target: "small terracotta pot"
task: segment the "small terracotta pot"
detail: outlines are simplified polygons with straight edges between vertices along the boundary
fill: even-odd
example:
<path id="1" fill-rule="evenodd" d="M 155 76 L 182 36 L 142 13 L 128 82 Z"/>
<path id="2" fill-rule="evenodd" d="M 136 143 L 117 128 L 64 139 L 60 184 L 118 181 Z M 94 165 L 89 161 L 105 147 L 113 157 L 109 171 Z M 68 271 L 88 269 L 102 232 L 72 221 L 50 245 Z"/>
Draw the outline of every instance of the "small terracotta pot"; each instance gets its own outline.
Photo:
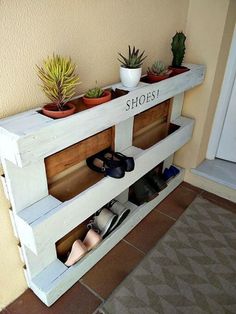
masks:
<path id="1" fill-rule="evenodd" d="M 172 72 L 170 76 L 174 76 L 185 72 L 190 70 L 188 69 L 190 68 L 188 68 L 184 66 L 176 67 L 170 66 L 168 67 L 171 71 L 172 69 Z"/>
<path id="2" fill-rule="evenodd" d="M 85 96 L 83 96 L 83 101 L 87 106 L 87 107 L 91 108 L 98 105 L 106 102 L 110 100 L 111 100 L 111 92 L 107 90 L 105 90 L 102 97 L 96 98 L 89 98 Z"/>
<path id="3" fill-rule="evenodd" d="M 158 82 L 163 80 L 169 78 L 170 74 L 170 73 L 162 75 L 156 75 L 149 72 L 147 72 L 147 80 L 151 83 Z"/>
<path id="4" fill-rule="evenodd" d="M 46 116 L 50 117 L 51 118 L 57 119 L 66 117 L 71 115 L 75 112 L 76 108 L 76 107 L 73 103 L 69 102 L 64 106 L 68 107 L 68 109 L 62 110 L 58 110 L 57 105 L 53 103 L 46 104 L 42 109 L 42 113 Z"/>

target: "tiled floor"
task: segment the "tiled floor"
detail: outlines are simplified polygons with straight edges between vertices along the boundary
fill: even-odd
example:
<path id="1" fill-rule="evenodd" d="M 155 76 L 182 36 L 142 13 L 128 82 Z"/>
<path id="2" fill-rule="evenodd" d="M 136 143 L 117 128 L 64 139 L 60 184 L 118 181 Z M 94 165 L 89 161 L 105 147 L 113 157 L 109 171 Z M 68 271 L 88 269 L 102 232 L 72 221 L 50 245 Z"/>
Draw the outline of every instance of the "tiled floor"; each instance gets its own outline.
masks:
<path id="1" fill-rule="evenodd" d="M 65 314 L 85 314 L 94 313 L 103 300 L 107 298 L 110 294 L 129 273 L 141 260 L 145 255 L 169 229 L 175 222 L 197 195 L 199 195 L 223 207 L 236 213 L 236 205 L 215 195 L 194 187 L 186 183 L 183 183 L 174 191 L 161 203 L 135 228 L 97 264 L 76 284 L 53 305 L 49 308 L 44 305 L 29 289 L 14 302 L 3 311 L 4 314 L 42 314 L 46 313 Z"/>

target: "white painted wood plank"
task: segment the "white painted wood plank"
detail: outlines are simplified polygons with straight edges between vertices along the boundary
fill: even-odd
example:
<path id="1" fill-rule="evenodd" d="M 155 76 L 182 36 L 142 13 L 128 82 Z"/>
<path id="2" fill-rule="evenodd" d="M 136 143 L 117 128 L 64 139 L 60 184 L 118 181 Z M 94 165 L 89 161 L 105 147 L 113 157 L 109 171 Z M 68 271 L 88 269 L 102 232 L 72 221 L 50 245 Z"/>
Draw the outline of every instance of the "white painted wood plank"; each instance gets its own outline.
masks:
<path id="1" fill-rule="evenodd" d="M 181 170 L 180 174 L 170 181 L 166 189 L 165 189 L 153 200 L 138 207 L 128 202 L 127 206 L 133 209 L 127 219 L 94 250 L 90 252 L 82 259 L 77 263 L 71 267 L 66 269 L 62 263 L 56 261 L 36 277 L 31 280 L 30 286 L 35 293 L 49 306 L 51 305 L 66 291 L 92 267 L 128 233 L 154 208 L 171 192 L 183 181 L 183 170 Z"/>
<path id="2" fill-rule="evenodd" d="M 18 167 L 8 160 L 2 159 L 2 164 L 4 171 L 9 194 L 11 204 L 14 212 L 18 212 L 30 205 L 36 202 L 40 199 L 48 195 L 48 191 L 46 175 L 44 160 L 39 160 L 32 164 L 26 167 L 22 168 Z"/>
<path id="3" fill-rule="evenodd" d="M 133 127 L 134 117 L 129 118 L 115 125 L 115 150 L 121 152 L 119 151 L 123 151 L 129 147 L 132 146 L 133 138 Z"/>
<path id="4" fill-rule="evenodd" d="M 181 116 L 182 110 L 184 99 L 184 93 L 181 93 L 173 97 L 172 104 L 172 109 L 171 113 L 170 122 L 172 122 L 177 118 L 180 116 Z"/>
<path id="5" fill-rule="evenodd" d="M 24 131 L 27 135 L 19 137 L 16 141 L 13 146 L 17 144 L 17 148 L 20 153 L 16 156 L 11 158 L 12 161 L 17 163 L 18 166 L 24 166 L 33 162 L 39 158 L 43 158 L 86 138 L 107 128 L 123 121 L 149 108 L 189 89 L 200 84 L 203 80 L 205 71 L 205 67 L 201 65 L 190 65 L 191 70 L 182 74 L 154 84 L 146 85 L 133 91 L 126 95 L 101 105 L 79 113 L 67 118 L 55 120 L 51 123 L 45 123 L 45 127 L 32 129 L 28 132 Z M 10 157 L 8 150 L 17 154 L 16 149 L 10 145 L 5 150 L 1 149 L 1 155 Z M 10 137 L 12 133 L 8 132 Z"/>
<path id="6" fill-rule="evenodd" d="M 135 161 L 135 170 L 126 174 L 124 178 L 120 179 L 116 179 L 108 177 L 104 178 L 97 183 L 69 201 L 65 202 L 41 216 L 36 220 L 30 224 L 21 217 L 21 212 L 18 216 L 21 221 L 22 228 L 25 230 L 24 239 L 33 239 L 30 243 L 32 251 L 39 253 L 43 249 L 46 243 L 54 243 L 90 216 L 109 201 L 117 196 L 146 173 L 177 150 L 191 138 L 193 127 L 193 120 L 188 118 L 180 117 L 175 121 L 177 125 L 181 126 L 178 130 L 173 133 L 147 150 L 141 150 L 134 147 L 130 147 L 124 153 L 127 155 L 134 155 Z M 45 233 L 45 230 L 50 230 L 50 233 Z M 60 228 L 54 227 L 60 225 Z M 26 245 L 30 245 L 27 241 Z M 83 210 L 78 210 L 80 208 Z"/>
<path id="7" fill-rule="evenodd" d="M 39 255 L 34 254 L 31 250 L 28 249 L 25 245 L 21 243 L 21 247 L 23 258 L 25 262 L 27 271 L 27 278 L 29 281 L 32 277 L 33 278 L 39 274 L 45 269 L 52 263 L 57 260 L 56 250 L 55 245 L 55 243 L 47 243 L 41 251 Z"/>
<path id="8" fill-rule="evenodd" d="M 11 199 L 9 198 L 9 194 L 5 178 L 5 175 L 1 175 L 1 180 L 3 188 L 4 193 L 7 200 Z"/>

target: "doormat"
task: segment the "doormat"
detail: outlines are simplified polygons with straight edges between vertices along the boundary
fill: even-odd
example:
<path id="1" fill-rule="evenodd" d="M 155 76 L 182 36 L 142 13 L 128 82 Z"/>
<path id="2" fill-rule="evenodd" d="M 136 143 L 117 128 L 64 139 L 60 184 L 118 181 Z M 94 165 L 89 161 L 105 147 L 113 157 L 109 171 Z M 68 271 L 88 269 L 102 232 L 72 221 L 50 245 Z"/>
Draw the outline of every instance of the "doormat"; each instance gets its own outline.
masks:
<path id="1" fill-rule="evenodd" d="M 197 197 L 178 220 L 141 262 L 114 291 L 98 311 L 105 314 L 154 314 L 161 313 L 165 314 L 184 313 L 188 314 L 213 313 L 236 313 L 236 215 L 202 198 Z"/>

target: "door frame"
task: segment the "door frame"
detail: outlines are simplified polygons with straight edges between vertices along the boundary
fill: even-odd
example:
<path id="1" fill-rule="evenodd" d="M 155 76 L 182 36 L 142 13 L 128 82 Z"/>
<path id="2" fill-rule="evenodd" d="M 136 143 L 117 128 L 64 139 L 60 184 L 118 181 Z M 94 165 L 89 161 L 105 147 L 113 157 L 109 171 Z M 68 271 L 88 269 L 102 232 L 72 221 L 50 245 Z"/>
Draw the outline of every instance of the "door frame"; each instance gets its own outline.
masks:
<path id="1" fill-rule="evenodd" d="M 211 160 L 215 159 L 223 127 L 230 99 L 232 90 L 234 83 L 235 78 L 236 80 L 236 57 L 235 59 L 236 53 L 236 24 L 235 26 L 228 58 L 226 67 L 224 77 L 220 94 L 218 101 L 212 128 L 207 150 L 206 157 L 207 159 Z"/>

